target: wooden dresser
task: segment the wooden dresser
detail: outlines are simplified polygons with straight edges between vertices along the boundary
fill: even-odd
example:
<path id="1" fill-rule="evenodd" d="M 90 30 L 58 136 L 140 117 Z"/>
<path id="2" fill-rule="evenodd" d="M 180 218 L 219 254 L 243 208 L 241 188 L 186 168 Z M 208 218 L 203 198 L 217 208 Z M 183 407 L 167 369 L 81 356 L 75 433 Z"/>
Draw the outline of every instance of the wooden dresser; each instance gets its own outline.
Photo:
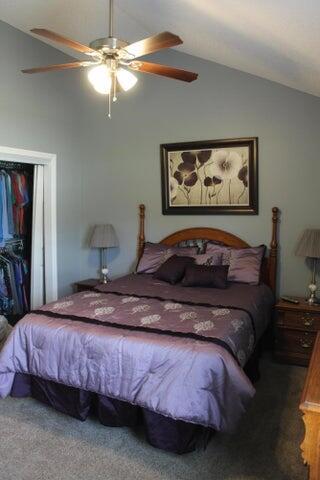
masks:
<path id="1" fill-rule="evenodd" d="M 297 305 L 280 300 L 275 307 L 276 314 L 275 333 L 275 358 L 280 361 L 307 366 L 310 360 L 317 332 L 320 331 L 320 305 L 314 306 L 309 306 L 303 298 L 296 298 L 301 302 Z"/>
<path id="2" fill-rule="evenodd" d="M 300 408 L 303 414 L 303 419 L 305 426 L 305 436 L 301 448 L 304 462 L 309 468 L 309 480 L 320 480 L 320 331 L 317 335 L 314 345 L 313 351 L 301 399 Z"/>

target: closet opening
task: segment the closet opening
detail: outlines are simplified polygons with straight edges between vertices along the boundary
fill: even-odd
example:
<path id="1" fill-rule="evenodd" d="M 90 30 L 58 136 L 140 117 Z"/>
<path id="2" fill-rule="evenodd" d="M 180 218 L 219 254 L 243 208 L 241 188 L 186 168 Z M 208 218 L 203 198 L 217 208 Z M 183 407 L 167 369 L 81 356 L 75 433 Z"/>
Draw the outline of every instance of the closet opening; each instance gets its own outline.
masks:
<path id="1" fill-rule="evenodd" d="M 15 324 L 22 316 L 30 310 L 32 234 L 33 199 L 34 165 L 2 161 L 0 159 L 0 311 L 8 320 L 11 324 Z"/>
<path id="2" fill-rule="evenodd" d="M 29 311 L 57 298 L 56 227 L 56 156 L 52 154 L 0 147 L 0 312 L 13 325 Z"/>

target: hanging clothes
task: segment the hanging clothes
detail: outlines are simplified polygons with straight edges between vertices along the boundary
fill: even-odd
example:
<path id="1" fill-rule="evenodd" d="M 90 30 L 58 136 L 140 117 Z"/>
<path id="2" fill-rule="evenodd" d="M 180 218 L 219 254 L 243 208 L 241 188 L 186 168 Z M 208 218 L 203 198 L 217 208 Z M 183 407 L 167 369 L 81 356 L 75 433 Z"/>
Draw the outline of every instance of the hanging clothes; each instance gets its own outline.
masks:
<path id="1" fill-rule="evenodd" d="M 31 254 L 32 210 L 33 176 L 34 166 L 12 162 L 4 162 L 0 161 L 0 314 L 16 316 L 20 317 L 29 310 L 30 298 L 30 276 Z"/>
<path id="2" fill-rule="evenodd" d="M 7 246 L 1 249 L 0 256 L 0 296 L 2 304 L 1 307 L 1 314 L 21 314 L 29 310 L 29 308 L 26 291 L 26 276 L 28 272 L 25 261 L 21 255 L 14 253 L 14 246 Z M 18 248 L 22 249 L 22 242 L 17 244 Z"/>

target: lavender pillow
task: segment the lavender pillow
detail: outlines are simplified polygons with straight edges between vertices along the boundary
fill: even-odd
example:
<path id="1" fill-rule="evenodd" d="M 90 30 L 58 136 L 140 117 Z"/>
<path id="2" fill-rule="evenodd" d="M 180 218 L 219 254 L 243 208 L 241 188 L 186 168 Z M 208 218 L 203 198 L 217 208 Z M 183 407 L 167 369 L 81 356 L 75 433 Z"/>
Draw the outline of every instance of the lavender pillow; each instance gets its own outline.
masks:
<path id="1" fill-rule="evenodd" d="M 175 284 L 181 280 L 184 276 L 187 266 L 195 262 L 193 257 L 181 256 L 173 255 L 161 265 L 154 275 L 154 278 L 173 284 Z"/>
<path id="2" fill-rule="evenodd" d="M 222 260 L 221 264 L 224 265 L 229 265 L 231 252 L 233 249 L 230 247 L 213 243 L 214 242 L 207 242 L 206 244 L 205 253 L 207 254 L 211 253 L 212 254 L 219 254 L 222 256 Z"/>
<path id="3" fill-rule="evenodd" d="M 197 265 L 214 266 L 218 265 L 222 265 L 222 252 L 216 251 L 218 252 L 199 254 L 194 257 L 195 258 L 195 262 Z"/>
<path id="4" fill-rule="evenodd" d="M 195 256 L 197 252 L 197 247 L 171 247 L 164 245 L 155 243 L 151 243 L 147 242 L 144 248 L 143 254 L 137 266 L 136 273 L 146 273 L 150 274 L 156 272 L 159 267 L 169 258 L 173 255 L 184 256 Z"/>
<path id="5" fill-rule="evenodd" d="M 260 281 L 261 269 L 262 263 L 266 248 L 263 244 L 257 247 L 240 249 L 231 249 L 228 277 L 228 281 L 244 283 L 252 285 L 258 285 Z"/>
<path id="6" fill-rule="evenodd" d="M 228 266 L 219 265 L 219 266 L 192 265 L 191 265 L 188 265 L 186 269 L 184 277 L 182 281 L 182 285 L 186 287 L 207 287 L 223 289 L 227 288 Z"/>

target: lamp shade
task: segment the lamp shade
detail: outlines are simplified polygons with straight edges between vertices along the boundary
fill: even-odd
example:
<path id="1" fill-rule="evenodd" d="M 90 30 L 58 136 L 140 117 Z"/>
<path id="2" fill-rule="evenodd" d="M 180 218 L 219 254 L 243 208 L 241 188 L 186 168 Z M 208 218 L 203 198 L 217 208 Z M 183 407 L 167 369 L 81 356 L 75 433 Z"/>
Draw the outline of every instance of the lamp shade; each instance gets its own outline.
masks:
<path id="1" fill-rule="evenodd" d="M 297 245 L 295 253 L 299 256 L 309 257 L 314 258 L 320 258 L 320 229 L 306 229 L 303 234 Z"/>
<path id="2" fill-rule="evenodd" d="M 90 248 L 108 248 L 117 247 L 119 244 L 114 228 L 110 223 L 105 225 L 97 225 L 94 227 L 90 241 Z"/>

